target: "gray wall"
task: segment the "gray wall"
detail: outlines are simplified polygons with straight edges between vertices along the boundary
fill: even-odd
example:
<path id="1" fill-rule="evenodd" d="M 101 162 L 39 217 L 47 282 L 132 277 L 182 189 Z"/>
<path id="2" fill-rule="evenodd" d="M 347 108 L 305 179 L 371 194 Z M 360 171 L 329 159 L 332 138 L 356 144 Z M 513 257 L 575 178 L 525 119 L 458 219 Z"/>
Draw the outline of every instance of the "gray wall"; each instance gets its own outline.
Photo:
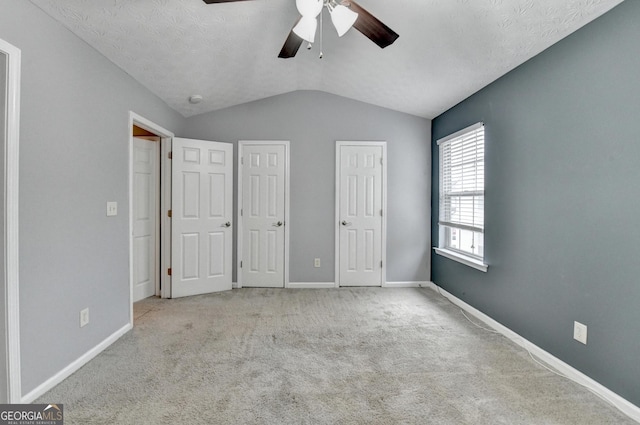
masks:
<path id="1" fill-rule="evenodd" d="M 638 188 L 640 184 L 640 56 L 637 51 L 640 38 L 640 1 L 627 1 L 437 118 L 433 122 L 433 242 L 437 243 L 438 158 L 435 140 L 475 122 L 484 121 L 486 134 L 486 253 L 489 269 L 486 274 L 432 254 L 432 278 L 434 282 L 635 404 L 640 406 L 640 263 L 638 255 L 640 240 Z M 571 339 L 574 319 L 588 325 L 588 346 Z"/>
<path id="2" fill-rule="evenodd" d="M 387 281 L 428 281 L 430 276 L 430 229 L 428 224 L 430 215 L 430 120 L 424 119 L 317 91 L 299 91 L 238 106 L 188 119 L 183 133 L 186 137 L 228 142 L 243 140 L 290 140 L 291 151 L 290 282 L 335 282 L 334 228 L 335 206 L 335 140 L 386 140 L 388 147 L 388 208 Z M 322 260 L 322 268 L 313 268 L 313 260 L 316 256 Z"/>
<path id="3" fill-rule="evenodd" d="M 3 0 L 0 16 L 0 37 L 22 50 L 22 75 L 20 165 L 20 302 L 22 373 L 23 395 L 29 392 L 129 322 L 128 228 L 128 111 L 132 110 L 168 129 L 178 132 L 184 119 L 113 64 L 31 3 L 23 0 Z M 90 325 L 79 329 L 79 310 L 90 307 Z M 119 216 L 106 218 L 106 201 L 118 201 Z"/>
<path id="4" fill-rule="evenodd" d="M 0 337 L 0 403 L 6 403 L 8 394 L 6 384 L 7 380 L 6 357 L 6 287 L 5 273 L 4 252 L 4 225 L 0 225 L 0 265 L 0 274 L 3 286 L 0 292 L 0 331 L 2 334 Z M 0 158 L 3 158 L 5 145 L 6 99 L 6 93 L 7 71 L 6 67 L 7 63 L 5 54 L 0 53 Z M 4 176 L 5 174 L 4 161 L 0 159 L 0 188 L 4 188 Z M 4 206 L 0 210 L 0 223 L 4 223 Z"/>

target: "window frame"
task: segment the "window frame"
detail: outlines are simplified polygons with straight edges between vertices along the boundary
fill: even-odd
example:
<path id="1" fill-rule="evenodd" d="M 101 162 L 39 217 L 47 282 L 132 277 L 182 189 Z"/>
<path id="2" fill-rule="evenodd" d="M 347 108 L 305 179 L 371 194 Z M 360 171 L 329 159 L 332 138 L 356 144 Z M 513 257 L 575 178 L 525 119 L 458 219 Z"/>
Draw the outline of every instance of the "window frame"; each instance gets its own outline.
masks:
<path id="1" fill-rule="evenodd" d="M 461 263 L 481 271 L 487 272 L 488 266 L 486 262 L 486 256 L 483 250 L 482 256 L 473 254 L 450 246 L 447 242 L 450 238 L 450 234 L 453 229 L 458 229 L 459 232 L 464 231 L 471 231 L 481 233 L 484 241 L 484 195 L 485 191 L 484 176 L 484 166 L 486 154 L 485 148 L 486 146 L 484 136 L 484 122 L 479 122 L 437 140 L 439 160 L 439 202 L 438 231 L 438 246 L 433 248 L 436 253 L 450 259 Z M 481 129 L 483 130 L 482 177 L 482 188 L 474 191 L 470 191 L 468 196 L 479 197 L 482 201 L 482 222 L 479 226 L 474 226 L 442 220 L 443 208 L 443 183 L 446 171 L 443 162 L 443 149 L 447 146 Z M 474 182 L 477 182 L 478 171 L 475 171 Z M 476 214 L 474 205 L 472 212 L 475 221 Z"/>

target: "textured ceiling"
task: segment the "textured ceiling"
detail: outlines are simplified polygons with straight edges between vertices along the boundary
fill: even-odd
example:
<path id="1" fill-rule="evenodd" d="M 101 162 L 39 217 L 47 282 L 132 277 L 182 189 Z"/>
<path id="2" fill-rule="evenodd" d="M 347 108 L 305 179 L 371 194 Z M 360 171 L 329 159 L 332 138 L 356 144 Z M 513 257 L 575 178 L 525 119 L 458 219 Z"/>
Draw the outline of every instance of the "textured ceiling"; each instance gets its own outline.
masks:
<path id="1" fill-rule="evenodd" d="M 400 34 L 400 38 L 386 49 L 381 49 L 352 28 L 343 38 L 338 38 L 325 11 L 323 46 L 324 58 L 319 60 L 319 41 L 309 51 L 302 47 L 294 59 L 276 58 L 286 37 L 298 16 L 294 0 L 264 0 L 206 5 L 201 0 L 30 0 L 72 31 L 186 117 L 296 90 L 319 90 L 427 118 L 433 118 L 621 2 L 623 0 L 359 0 L 359 4 Z M 205 98 L 199 105 L 190 105 L 188 97 L 198 93 Z"/>

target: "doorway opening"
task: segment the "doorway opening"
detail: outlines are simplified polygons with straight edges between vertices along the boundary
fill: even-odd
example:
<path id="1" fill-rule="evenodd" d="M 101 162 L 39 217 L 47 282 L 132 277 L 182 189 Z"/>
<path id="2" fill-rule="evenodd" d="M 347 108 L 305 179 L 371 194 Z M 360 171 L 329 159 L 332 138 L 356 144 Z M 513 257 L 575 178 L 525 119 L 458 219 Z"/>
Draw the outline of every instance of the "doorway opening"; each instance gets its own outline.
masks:
<path id="1" fill-rule="evenodd" d="M 130 112 L 129 117 L 129 231 L 130 324 L 134 323 L 133 303 L 148 296 L 171 297 L 168 271 L 170 267 L 170 224 L 167 212 L 170 210 L 171 198 L 169 154 L 174 134 L 140 115 Z"/>
<path id="2" fill-rule="evenodd" d="M 159 234 L 160 212 L 159 208 L 160 194 L 160 163 L 159 148 L 161 138 L 153 133 L 141 128 L 134 124 L 132 130 L 133 136 L 132 181 L 133 199 L 132 210 L 133 266 L 133 301 L 136 302 L 154 295 L 159 296 L 161 289 L 159 274 L 159 245 L 160 239 Z"/>

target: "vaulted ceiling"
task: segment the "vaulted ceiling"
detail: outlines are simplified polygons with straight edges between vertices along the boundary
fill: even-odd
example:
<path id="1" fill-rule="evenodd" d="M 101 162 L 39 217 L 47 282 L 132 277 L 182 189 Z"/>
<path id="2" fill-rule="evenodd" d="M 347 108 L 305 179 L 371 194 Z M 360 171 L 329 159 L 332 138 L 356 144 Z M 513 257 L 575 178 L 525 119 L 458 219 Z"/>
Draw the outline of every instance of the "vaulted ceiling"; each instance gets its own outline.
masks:
<path id="1" fill-rule="evenodd" d="M 319 90 L 422 117 L 433 118 L 618 4 L 623 0 L 357 0 L 361 5 L 400 35 L 397 41 L 383 50 L 353 29 L 339 39 L 325 9 L 322 43 L 318 39 L 310 51 L 303 46 L 293 59 L 278 59 L 278 54 L 289 32 L 299 16 L 294 0 L 257 0 L 207 5 L 200 0 L 30 0 L 186 117 L 296 90 Z M 196 93 L 205 99 L 198 105 L 189 104 L 188 98 Z M 324 55 L 318 58 L 321 44 Z"/>

